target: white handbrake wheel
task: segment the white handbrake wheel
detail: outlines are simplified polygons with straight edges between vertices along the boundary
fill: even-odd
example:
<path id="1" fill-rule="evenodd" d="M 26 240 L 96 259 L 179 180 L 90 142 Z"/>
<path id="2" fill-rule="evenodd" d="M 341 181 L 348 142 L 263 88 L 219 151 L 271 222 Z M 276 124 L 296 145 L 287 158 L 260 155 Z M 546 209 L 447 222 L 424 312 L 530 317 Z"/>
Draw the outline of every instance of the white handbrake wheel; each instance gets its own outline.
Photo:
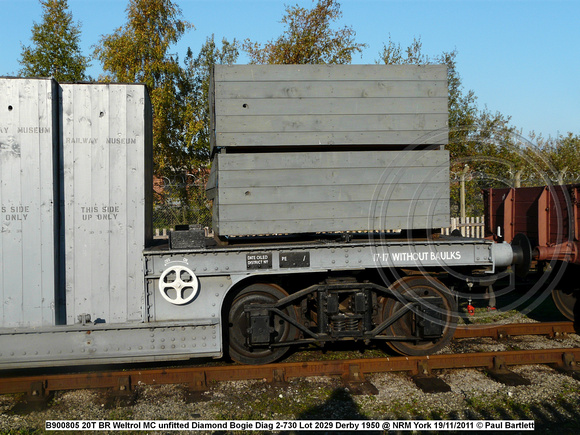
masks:
<path id="1" fill-rule="evenodd" d="M 193 272 L 189 268 L 182 266 L 172 266 L 164 271 L 159 280 L 159 290 L 163 298 L 170 303 L 177 305 L 183 305 L 193 300 L 197 295 L 199 288 L 199 283 L 197 278 Z"/>

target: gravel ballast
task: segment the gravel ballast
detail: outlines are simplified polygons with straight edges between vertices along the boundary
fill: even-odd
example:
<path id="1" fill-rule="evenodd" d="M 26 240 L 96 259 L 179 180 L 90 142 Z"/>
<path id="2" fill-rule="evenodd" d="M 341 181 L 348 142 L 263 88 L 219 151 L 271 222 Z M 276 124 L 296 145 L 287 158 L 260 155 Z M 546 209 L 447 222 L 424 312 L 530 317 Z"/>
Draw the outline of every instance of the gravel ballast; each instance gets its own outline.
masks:
<path id="1" fill-rule="evenodd" d="M 445 370 L 433 372 L 452 388 L 449 392 L 428 394 L 420 390 L 407 373 L 390 373 L 370 374 L 365 377 L 379 392 L 374 395 L 357 395 L 342 383 L 340 377 L 313 377 L 301 379 L 290 378 L 286 387 L 274 386 L 263 380 L 224 382 L 209 385 L 208 391 L 192 396 L 183 385 L 135 386 L 135 393 L 129 401 L 114 402 L 106 392 L 96 390 L 58 391 L 42 409 L 21 409 L 21 395 L 0 395 L 0 433 L 21 434 L 44 433 L 45 421 L 50 420 L 180 420 L 200 422 L 211 420 L 288 420 L 292 421 L 331 420 L 535 420 L 535 432 L 521 431 L 521 433 L 556 434 L 580 434 L 580 381 L 545 365 L 509 366 L 512 371 L 530 381 L 530 385 L 507 386 L 494 380 L 482 370 L 471 369 Z M 439 353 L 469 353 L 535 349 L 580 348 L 580 336 L 574 333 L 553 338 L 538 336 L 518 336 L 503 340 L 484 338 L 454 340 Z M 380 355 L 371 349 L 343 351 L 344 346 L 336 346 L 342 351 L 316 352 L 299 352 L 287 358 L 295 362 L 328 358 L 357 358 Z M 521 323 L 538 321 L 514 311 L 487 313 L 479 309 L 475 316 L 466 319 L 471 323 Z M 113 431 L 107 433 L 189 433 L 185 431 L 160 430 L 135 432 Z M 213 433 L 201 430 L 190 433 Z M 54 431 L 49 433 L 75 433 Z"/>
<path id="2" fill-rule="evenodd" d="M 182 385 L 156 386 L 137 386 L 135 395 L 129 403 L 111 406 L 107 394 L 94 390 L 82 390 L 56 393 L 45 409 L 19 411 L 17 404 L 20 397 L 16 395 L 0 396 L 0 433 L 42 433 L 46 420 L 186 420 L 190 421 L 221 420 L 445 420 L 535 420 L 536 433 L 574 434 L 580 432 L 580 381 L 545 365 L 511 366 L 514 371 L 530 381 L 530 386 L 507 386 L 489 378 L 483 370 L 467 369 L 437 371 L 437 375 L 451 387 L 451 392 L 427 394 L 421 391 L 406 373 L 370 374 L 366 379 L 378 389 L 377 395 L 355 395 L 344 385 L 339 377 L 314 377 L 303 379 L 290 379 L 286 387 L 274 387 L 264 380 L 225 382 L 211 385 L 209 390 L 192 399 Z M 499 342 L 491 339 L 463 340 L 453 341 L 444 352 L 483 352 L 533 348 L 580 347 L 580 336 L 571 334 L 558 340 L 535 336 L 525 336 Z M 147 433 L 171 433 L 169 430 Z"/>

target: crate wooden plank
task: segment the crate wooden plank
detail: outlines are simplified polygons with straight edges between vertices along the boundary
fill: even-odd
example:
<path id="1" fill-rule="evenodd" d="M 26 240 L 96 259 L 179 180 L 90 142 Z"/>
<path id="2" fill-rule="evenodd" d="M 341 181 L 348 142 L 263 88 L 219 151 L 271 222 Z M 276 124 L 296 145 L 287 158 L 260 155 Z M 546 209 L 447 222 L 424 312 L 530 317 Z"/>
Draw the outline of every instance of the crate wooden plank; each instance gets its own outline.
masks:
<path id="1" fill-rule="evenodd" d="M 360 146 L 368 145 L 383 149 L 392 146 L 400 147 L 401 146 L 444 145 L 448 144 L 448 128 L 435 131 L 390 131 L 387 138 L 383 132 L 294 132 L 272 133 L 217 133 L 213 141 L 221 147 L 240 147 L 257 149 L 273 147 L 298 147 L 307 146 L 315 148 L 322 146 Z"/>
<path id="2" fill-rule="evenodd" d="M 133 209 L 134 205 L 128 204 L 129 198 L 134 195 L 139 198 L 139 192 L 131 190 L 128 185 L 131 181 L 131 169 L 128 164 L 132 154 L 127 147 L 111 144 L 114 140 L 129 137 L 136 137 L 132 129 L 142 123 L 128 121 L 128 112 L 132 105 L 128 100 L 129 86 L 115 86 L 108 89 L 107 103 L 107 124 L 101 133 L 105 138 L 105 145 L 108 141 L 108 166 L 109 182 L 108 207 L 112 215 L 123 207 L 126 211 L 126 222 L 119 219 L 113 219 L 109 222 L 110 234 L 124 234 L 124 226 L 135 226 Z M 130 273 L 134 270 L 131 264 L 133 260 L 127 255 L 117 255 L 117 253 L 132 250 L 126 246 L 127 238 L 110 236 L 107 244 L 108 256 L 116 259 L 109 267 L 111 278 L 109 285 L 107 311 L 112 318 L 134 320 L 130 314 L 141 305 L 137 302 L 136 308 L 135 294 L 131 292 L 127 293 L 127 289 L 132 289 L 136 286 L 131 284 Z"/>
<path id="3" fill-rule="evenodd" d="M 125 162 L 125 188 L 123 192 L 123 200 L 127 206 L 127 231 L 134 231 L 134 228 L 141 228 L 129 241 L 128 250 L 133 253 L 139 252 L 141 254 L 127 256 L 127 270 L 131 271 L 127 276 L 126 288 L 142 288 L 143 284 L 142 280 L 144 267 L 141 253 L 144 246 L 149 246 L 153 239 L 153 220 L 152 216 L 153 204 L 153 158 L 152 107 L 148 93 L 143 85 L 128 85 L 125 92 L 126 106 L 126 132 L 128 139 L 135 138 L 137 147 L 142 152 L 134 153 L 127 153 L 127 158 Z M 127 294 L 121 290 L 120 295 L 126 296 L 128 309 L 127 318 L 132 321 L 142 319 L 145 294 L 141 292 L 135 292 Z M 135 178 L 135 173 L 143 175 Z"/>
<path id="4" fill-rule="evenodd" d="M 213 133 L 210 138 L 212 153 L 218 148 L 246 147 L 256 150 L 265 147 L 311 147 L 331 145 L 355 146 L 362 145 L 384 148 L 394 145 L 443 145 L 447 143 L 448 118 L 447 111 L 447 75 L 445 66 L 432 67 L 371 65 L 295 66 L 250 65 L 240 66 L 218 66 L 213 71 L 210 107 Z"/>
<path id="5" fill-rule="evenodd" d="M 447 120 L 436 114 L 399 114 L 395 115 L 289 115 L 282 117 L 275 115 L 262 115 L 254 117 L 244 116 L 217 116 L 217 123 L 223 122 L 222 133 L 234 133 L 241 131 L 253 133 L 274 132 L 345 132 L 395 130 L 410 130 L 429 131 L 438 130 L 446 127 Z"/>
<path id="6" fill-rule="evenodd" d="M 334 217 L 367 219 L 370 213 L 379 211 L 384 218 L 397 217 L 403 217 L 416 214 L 425 215 L 427 211 L 438 216 L 449 211 L 449 203 L 432 199 L 390 200 L 376 204 L 370 201 L 339 201 L 319 203 L 314 202 L 292 203 L 281 202 L 268 204 L 267 208 L 256 210 L 256 205 L 236 204 L 221 208 L 220 219 L 227 222 L 266 221 L 275 223 L 277 217 L 284 220 L 323 219 Z M 265 212 L 271 209 L 270 213 Z"/>
<path id="7" fill-rule="evenodd" d="M 423 167 L 396 168 L 388 172 L 381 168 L 350 168 L 346 167 L 341 169 L 328 168 L 312 169 L 291 169 L 285 170 L 271 169 L 239 171 L 222 171 L 219 181 L 220 189 L 242 186 L 255 187 L 296 186 L 327 186 L 358 185 L 375 186 L 412 183 L 419 181 L 440 183 L 446 181 L 446 172 L 442 169 L 427 170 Z"/>
<path id="8" fill-rule="evenodd" d="M 23 207 L 20 169 L 22 165 L 21 158 L 22 143 L 17 132 L 20 126 L 21 108 L 19 104 L 20 82 L 1 79 L 2 88 L 0 94 L 0 101 L 2 113 L 2 133 L 0 149 L 0 174 L 1 178 L 0 205 L 2 213 L 2 227 L 0 232 L 2 247 L 2 261 L 0 265 L 2 269 L 2 326 L 20 326 L 24 321 L 24 314 L 21 308 L 24 293 L 23 278 L 23 249 L 21 232 L 21 221 L 14 218 L 18 215 L 12 213 L 13 207 Z"/>
<path id="9" fill-rule="evenodd" d="M 219 170 L 228 172 L 232 171 L 292 169 L 303 169 L 307 168 L 320 169 L 352 169 L 356 168 L 371 169 L 399 168 L 420 167 L 442 167 L 448 159 L 448 153 L 437 150 L 425 150 L 415 151 L 411 150 L 381 152 L 374 151 L 366 152 L 340 152 L 334 151 L 295 153 L 243 153 L 237 154 L 233 157 L 221 155 L 216 157 Z"/>
<path id="10" fill-rule="evenodd" d="M 387 198 L 391 201 L 404 200 L 411 198 L 416 199 L 429 199 L 439 195 L 447 190 L 449 185 L 448 180 L 436 183 L 423 184 L 411 183 L 407 184 L 399 183 L 384 187 L 379 190 L 375 190 L 373 185 L 361 184 L 326 186 L 323 191 L 319 186 L 279 186 L 257 187 L 229 187 L 221 192 L 221 200 L 228 205 L 240 204 L 270 204 L 273 197 L 284 198 L 285 203 L 302 203 L 306 202 L 321 203 L 332 202 L 337 200 L 344 201 L 361 201 L 386 200 Z"/>
<path id="11" fill-rule="evenodd" d="M 448 95 L 446 81 L 420 81 L 416 80 L 410 81 L 374 81 L 370 82 L 358 80 L 335 82 L 311 81 L 301 81 L 297 80 L 292 82 L 277 82 L 273 81 L 265 82 L 231 82 L 215 83 L 216 99 L 228 99 L 248 100 L 248 104 L 255 98 L 272 100 L 272 104 L 280 104 L 287 99 L 303 99 L 306 104 L 310 98 L 323 98 L 332 97 L 336 101 L 340 101 L 358 98 L 414 98 L 418 97 L 429 98 L 439 97 L 444 98 Z"/>
<path id="12" fill-rule="evenodd" d="M 446 114 L 448 110 L 446 96 L 436 97 L 417 98 L 413 97 L 405 98 L 354 98 L 345 99 L 344 104 L 336 104 L 336 98 L 309 98 L 306 105 L 302 99 L 285 99 L 281 105 L 273 105 L 271 100 L 255 98 L 247 102 L 242 102 L 236 98 L 228 99 L 224 98 L 216 100 L 216 116 L 230 115 L 235 116 L 280 115 L 370 115 L 377 114 L 388 115 L 424 113 L 429 114 Z"/>
<path id="13" fill-rule="evenodd" d="M 431 215 L 423 216 L 419 215 L 398 217 L 386 219 L 379 216 L 370 217 L 364 227 L 360 227 L 360 218 L 330 218 L 303 220 L 293 220 L 279 219 L 274 222 L 270 220 L 270 225 L 261 221 L 237 222 L 227 222 L 221 221 L 218 230 L 220 235 L 227 234 L 231 236 L 252 235 L 290 234 L 305 233 L 351 232 L 382 231 L 418 228 L 416 229 L 437 228 L 440 222 L 444 222 L 449 225 L 448 214 L 443 215 Z"/>
<path id="14" fill-rule="evenodd" d="M 446 67 L 442 65 L 391 65 L 387 66 L 383 65 L 217 65 L 214 70 L 215 81 L 292 81 L 302 76 L 307 80 L 337 81 L 358 79 L 365 80 L 428 80 L 439 79 L 446 74 Z"/>
<path id="15" fill-rule="evenodd" d="M 260 234 L 348 231 L 369 231 L 369 225 L 381 224 L 381 229 L 410 229 L 443 227 L 449 224 L 449 190 L 448 151 L 419 151 L 383 151 L 279 153 L 218 154 L 214 160 L 216 167 L 216 181 L 211 188 L 214 194 L 214 217 L 218 232 L 221 236 Z"/>
<path id="16" fill-rule="evenodd" d="M 114 323 L 115 321 L 111 312 L 111 287 L 114 279 L 118 279 L 111 269 L 114 263 L 110 261 L 110 245 L 114 229 L 109 222 L 98 218 L 103 215 L 102 206 L 111 204 L 110 195 L 112 186 L 110 161 L 109 154 L 110 150 L 106 143 L 110 127 L 109 111 L 110 103 L 110 93 L 107 86 L 94 86 L 88 85 L 89 92 L 86 97 L 88 110 L 82 114 L 91 123 L 87 130 L 90 138 L 97 139 L 91 147 L 92 155 L 89 163 L 90 183 L 82 198 L 88 205 L 99 209 L 96 213 L 90 214 L 90 223 L 81 227 L 85 230 L 79 238 L 79 233 L 73 235 L 85 245 L 81 249 L 85 251 L 90 251 L 91 263 L 78 262 L 75 271 L 77 287 L 82 280 L 82 270 L 91 267 L 91 285 L 83 291 L 89 295 L 90 305 L 86 305 L 81 294 L 77 294 L 76 300 L 79 310 L 90 307 L 90 310 L 78 312 L 91 314 L 92 321 L 101 319 L 108 323 Z M 115 262 L 122 262 L 119 250 L 115 256 Z M 97 236 L 101 243 L 94 243 Z M 76 213 L 80 211 L 77 203 Z M 73 236 L 72 232 L 66 235 Z M 74 323 L 79 323 L 77 318 Z M 125 305 L 121 309 L 127 309 Z M 81 174 L 77 173 L 76 178 Z"/>

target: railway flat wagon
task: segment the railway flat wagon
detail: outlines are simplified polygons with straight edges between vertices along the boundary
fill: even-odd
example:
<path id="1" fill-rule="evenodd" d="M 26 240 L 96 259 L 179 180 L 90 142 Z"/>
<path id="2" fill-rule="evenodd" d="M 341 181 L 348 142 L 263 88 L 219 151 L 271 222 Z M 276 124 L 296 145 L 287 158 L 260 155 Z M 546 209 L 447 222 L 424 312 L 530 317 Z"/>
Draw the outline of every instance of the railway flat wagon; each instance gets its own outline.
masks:
<path id="1" fill-rule="evenodd" d="M 55 188 L 61 222 L 49 231 L 54 247 L 51 266 L 56 272 L 50 295 L 59 316 L 27 323 L 32 311 L 21 310 L 23 321 L 13 319 L 3 311 L 0 320 L 0 368 L 169 360 L 228 356 L 241 363 L 267 363 L 280 358 L 293 346 L 348 340 L 381 340 L 401 354 L 422 355 L 438 351 L 452 339 L 457 319 L 457 287 L 484 276 L 488 282 L 523 257 L 520 246 L 488 240 L 441 236 L 436 229 L 449 224 L 449 156 L 444 147 L 447 142 L 447 84 L 444 66 L 216 66 L 212 73 L 210 98 L 212 169 L 206 191 L 213 202 L 213 239 L 194 227 L 171 232 L 169 243 L 154 244 L 151 240 L 152 184 L 151 109 L 144 85 L 100 84 L 59 84 L 59 102 L 52 100 L 53 132 L 49 153 L 41 159 L 53 172 L 45 186 Z M 2 258 L 15 274 L 40 275 L 43 265 L 7 261 L 6 252 L 20 243 L 2 241 Z M 8 150 L 6 136 L 2 136 L 1 159 L 14 158 Z M 25 286 L 8 289 L 4 283 L 1 291 L 23 297 Z M 55 219 L 53 210 L 42 218 Z"/>

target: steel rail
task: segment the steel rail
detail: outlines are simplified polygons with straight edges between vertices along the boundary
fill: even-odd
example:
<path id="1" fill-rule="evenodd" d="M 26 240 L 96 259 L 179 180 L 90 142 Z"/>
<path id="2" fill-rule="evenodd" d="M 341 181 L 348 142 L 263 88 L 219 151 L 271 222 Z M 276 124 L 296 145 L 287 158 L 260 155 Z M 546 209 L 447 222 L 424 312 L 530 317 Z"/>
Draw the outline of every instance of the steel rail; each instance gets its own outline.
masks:
<path id="1" fill-rule="evenodd" d="M 458 326 L 454 334 L 454 338 L 466 338 L 489 337 L 498 339 L 505 338 L 509 336 L 534 335 L 546 335 L 552 337 L 558 337 L 567 334 L 580 332 L 574 326 L 574 322 L 549 322 L 527 323 L 503 324 L 469 325 L 464 325 Z"/>
<path id="2" fill-rule="evenodd" d="M 256 366 L 246 365 L 233 365 L 218 367 L 207 367 L 173 368 L 46 375 L 13 377 L 0 379 L 0 394 L 19 393 L 27 393 L 32 396 L 43 396 L 51 392 L 64 390 L 109 388 L 115 391 L 129 391 L 137 385 L 187 384 L 190 390 L 205 390 L 210 382 L 218 382 L 239 380 L 262 379 L 269 381 L 283 381 L 290 378 L 316 376 L 341 376 L 345 378 L 352 377 L 353 373 L 361 375 L 372 373 L 395 372 L 408 372 L 413 375 L 427 373 L 431 370 L 444 369 L 477 368 L 492 369 L 499 361 L 505 366 L 513 365 L 546 364 L 556 365 L 566 369 L 574 368 L 576 361 L 580 361 L 580 348 L 514 351 L 422 356 L 412 356 L 326 361 L 298 362 L 272 364 Z"/>

